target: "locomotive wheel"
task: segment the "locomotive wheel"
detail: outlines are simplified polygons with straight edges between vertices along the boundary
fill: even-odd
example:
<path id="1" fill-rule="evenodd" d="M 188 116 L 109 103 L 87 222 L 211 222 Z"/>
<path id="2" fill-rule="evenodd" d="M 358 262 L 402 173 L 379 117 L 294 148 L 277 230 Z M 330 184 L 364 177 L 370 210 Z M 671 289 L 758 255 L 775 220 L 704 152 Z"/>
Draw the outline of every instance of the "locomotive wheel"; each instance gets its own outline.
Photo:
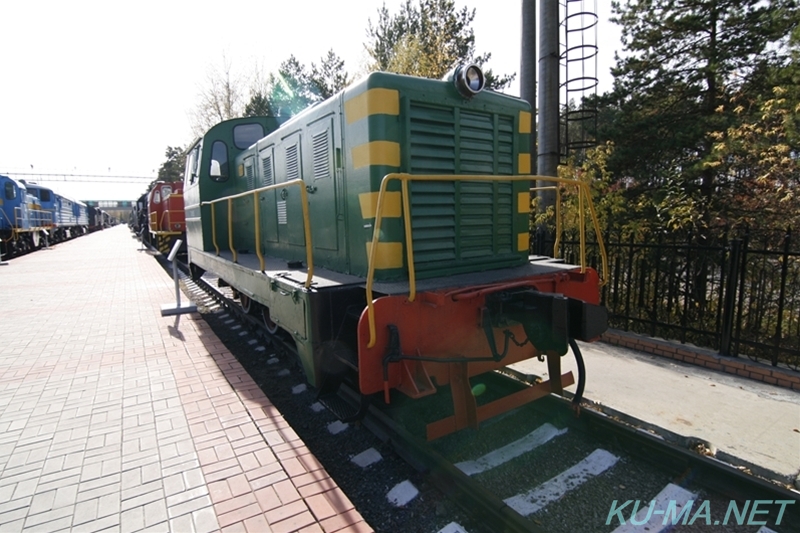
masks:
<path id="1" fill-rule="evenodd" d="M 239 297 L 240 305 L 245 313 L 250 314 L 252 313 L 254 306 L 252 301 L 246 294 L 239 292 Z"/>
<path id="2" fill-rule="evenodd" d="M 265 327 L 270 334 L 276 333 L 278 329 L 278 324 L 272 321 L 270 315 L 270 311 L 268 307 L 262 305 L 261 308 L 262 319 L 264 323 Z"/>
<path id="3" fill-rule="evenodd" d="M 196 281 L 201 278 L 205 271 L 201 268 L 193 263 L 190 263 L 190 269 L 191 279 L 195 281 Z"/>

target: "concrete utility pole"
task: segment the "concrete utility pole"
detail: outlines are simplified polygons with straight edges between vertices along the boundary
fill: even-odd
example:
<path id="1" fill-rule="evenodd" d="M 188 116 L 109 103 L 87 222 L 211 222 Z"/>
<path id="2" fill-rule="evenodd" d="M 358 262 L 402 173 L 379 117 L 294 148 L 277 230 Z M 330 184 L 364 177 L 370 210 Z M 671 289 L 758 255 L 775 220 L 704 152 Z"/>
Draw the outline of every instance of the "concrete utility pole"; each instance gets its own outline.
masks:
<path id="1" fill-rule="evenodd" d="M 520 97 L 529 102 L 532 110 L 530 154 L 536 154 L 536 139 L 535 135 L 536 121 L 536 70 L 537 66 L 536 49 L 536 0 L 522 0 L 521 56 L 520 77 Z M 533 181 L 531 187 L 536 186 Z"/>
<path id="2" fill-rule="evenodd" d="M 540 0 L 539 80 L 538 115 L 538 147 L 537 174 L 545 176 L 557 176 L 557 169 L 559 162 L 559 22 L 559 2 L 552 0 Z M 540 191 L 540 208 L 544 209 L 555 204 L 555 191 Z M 549 183 L 541 182 L 540 186 L 550 185 Z"/>

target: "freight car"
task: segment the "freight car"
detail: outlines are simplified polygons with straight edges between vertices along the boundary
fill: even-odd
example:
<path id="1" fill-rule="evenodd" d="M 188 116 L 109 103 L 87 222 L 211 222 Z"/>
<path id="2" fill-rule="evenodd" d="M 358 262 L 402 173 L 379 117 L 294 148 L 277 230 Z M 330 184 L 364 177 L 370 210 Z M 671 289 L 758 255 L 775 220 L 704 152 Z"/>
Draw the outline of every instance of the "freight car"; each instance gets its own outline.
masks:
<path id="1" fill-rule="evenodd" d="M 576 340 L 593 340 L 607 328 L 606 309 L 599 305 L 600 278 L 594 269 L 544 257 L 529 256 L 531 111 L 528 102 L 483 89 L 484 75 L 476 65 L 457 68 L 446 82 L 377 72 L 284 123 L 277 118 L 241 118 L 216 124 L 188 150 L 184 184 L 189 262 L 194 277 L 210 271 L 235 290 L 244 309 L 261 314 L 268 329 L 281 329 L 292 337 L 308 381 L 319 390 L 320 398 L 343 418 L 356 418 L 375 395 L 389 403 L 398 392 L 419 399 L 449 386 L 453 403 L 451 415 L 426 426 L 430 440 L 466 427 L 574 383 L 571 373 L 560 375 L 560 358 Z M 551 379 L 479 406 L 471 389 L 470 378 L 531 357 L 547 358 Z M 335 393 L 344 381 L 361 393 L 362 404 L 345 411 Z M 578 187 L 589 205 L 588 189 Z"/>

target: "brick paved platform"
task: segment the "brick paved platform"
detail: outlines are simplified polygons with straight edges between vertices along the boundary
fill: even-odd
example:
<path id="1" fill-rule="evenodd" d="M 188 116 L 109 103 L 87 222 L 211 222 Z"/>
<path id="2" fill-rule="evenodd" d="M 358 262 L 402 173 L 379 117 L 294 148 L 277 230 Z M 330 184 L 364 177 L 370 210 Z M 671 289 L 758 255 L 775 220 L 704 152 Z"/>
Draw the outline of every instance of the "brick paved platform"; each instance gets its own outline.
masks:
<path id="1" fill-rule="evenodd" d="M 0 531 L 79 531 L 270 532 L 354 532 L 373 531 L 266 397 L 198 315 L 161 318 L 159 306 L 175 302 L 173 282 L 148 252 L 142 251 L 126 227 L 120 226 L 12 260 L 0 269 L 0 453 Z"/>

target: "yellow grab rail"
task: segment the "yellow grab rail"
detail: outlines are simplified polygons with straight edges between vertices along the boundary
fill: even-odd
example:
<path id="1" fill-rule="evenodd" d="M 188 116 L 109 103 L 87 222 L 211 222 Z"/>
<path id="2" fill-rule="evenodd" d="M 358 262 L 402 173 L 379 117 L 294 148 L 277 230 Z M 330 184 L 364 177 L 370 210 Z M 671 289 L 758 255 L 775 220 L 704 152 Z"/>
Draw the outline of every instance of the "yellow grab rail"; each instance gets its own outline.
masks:
<path id="1" fill-rule="evenodd" d="M 220 255 L 219 247 L 217 243 L 215 207 L 218 202 L 226 201 L 228 208 L 228 224 L 227 224 L 229 244 L 235 263 L 238 259 L 238 255 L 233 245 L 232 200 L 246 197 L 252 194 L 254 203 L 254 215 L 256 250 L 262 273 L 265 269 L 265 262 L 261 248 L 260 215 L 258 200 L 258 194 L 262 192 L 295 186 L 299 187 L 301 194 L 301 202 L 306 250 L 307 277 L 304 285 L 306 289 L 310 288 L 313 275 L 313 250 L 311 238 L 310 219 L 308 205 L 308 198 L 305 183 L 302 179 L 296 179 L 287 182 L 263 187 L 233 195 L 209 201 L 201 202 L 201 206 L 210 205 L 212 221 L 212 241 L 216 251 L 216 256 Z"/>
<path id="2" fill-rule="evenodd" d="M 228 214 L 228 236 L 229 248 L 232 253 L 232 258 L 234 263 L 238 263 L 238 255 L 235 249 L 233 240 L 232 207 L 232 198 L 228 196 L 227 200 Z M 260 243 L 256 243 L 257 247 L 260 247 Z M 262 268 L 259 270 L 263 270 L 263 266 Z"/>
<path id="3" fill-rule="evenodd" d="M 396 180 L 401 182 L 403 209 L 404 227 L 406 238 L 406 251 L 409 274 L 409 301 L 414 301 L 416 294 L 415 268 L 413 257 L 413 240 L 411 232 L 410 201 L 408 190 L 408 181 L 487 181 L 491 182 L 504 181 L 543 181 L 575 187 L 579 190 L 581 272 L 585 272 L 585 218 L 583 213 L 584 199 L 589 208 L 601 256 L 603 277 L 599 286 L 605 285 L 607 273 L 607 255 L 592 201 L 588 184 L 577 180 L 547 176 L 527 175 L 416 175 L 397 173 L 390 173 L 383 177 L 378 196 L 372 242 L 368 256 L 368 269 L 366 285 L 366 291 L 370 339 L 367 348 L 375 347 L 376 339 L 373 294 L 375 263 L 383 216 L 384 200 L 389 182 Z M 560 204 L 560 192 L 558 198 Z"/>
<path id="4" fill-rule="evenodd" d="M 550 190 L 555 190 L 556 194 L 555 212 L 556 226 L 556 234 L 553 249 L 553 257 L 557 257 L 560 244 L 561 230 L 561 218 L 560 213 L 561 195 L 561 191 L 560 187 L 554 186 L 547 186 L 545 187 L 531 187 L 530 190 L 532 192 Z"/>
<path id="5" fill-rule="evenodd" d="M 212 204 L 211 210 L 212 232 L 212 241 L 214 246 L 216 250 L 216 255 L 218 256 L 220 255 L 220 251 L 219 247 L 217 243 L 216 234 L 216 225 L 215 208 Z"/>

